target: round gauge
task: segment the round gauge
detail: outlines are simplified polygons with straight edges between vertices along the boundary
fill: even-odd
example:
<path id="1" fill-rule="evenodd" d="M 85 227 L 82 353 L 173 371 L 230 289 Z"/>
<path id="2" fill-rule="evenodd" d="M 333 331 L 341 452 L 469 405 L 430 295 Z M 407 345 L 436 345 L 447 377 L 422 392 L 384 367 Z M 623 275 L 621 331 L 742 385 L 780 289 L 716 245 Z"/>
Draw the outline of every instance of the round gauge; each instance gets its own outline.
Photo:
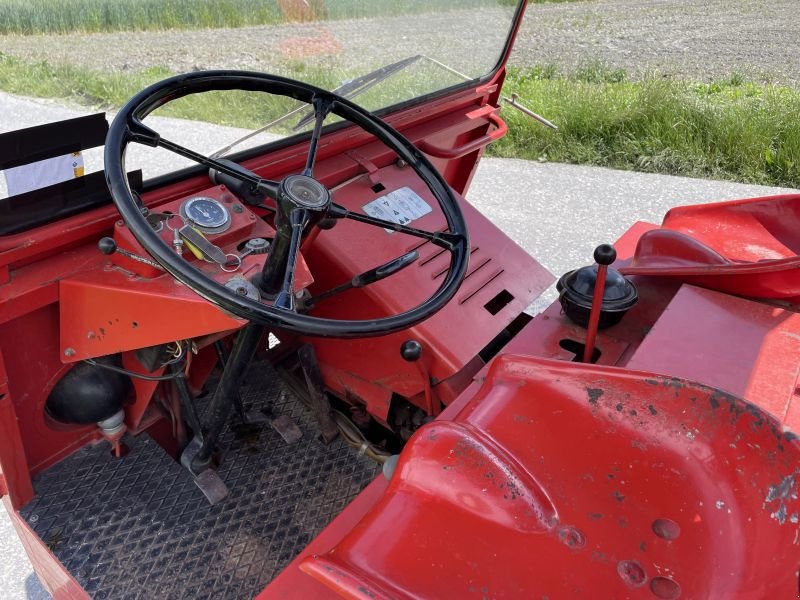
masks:
<path id="1" fill-rule="evenodd" d="M 181 205 L 180 212 L 182 217 L 193 224 L 196 228 L 204 232 L 211 233 L 221 233 L 229 228 L 231 221 L 231 216 L 227 208 L 221 203 L 213 198 L 200 196 L 188 199 Z"/>

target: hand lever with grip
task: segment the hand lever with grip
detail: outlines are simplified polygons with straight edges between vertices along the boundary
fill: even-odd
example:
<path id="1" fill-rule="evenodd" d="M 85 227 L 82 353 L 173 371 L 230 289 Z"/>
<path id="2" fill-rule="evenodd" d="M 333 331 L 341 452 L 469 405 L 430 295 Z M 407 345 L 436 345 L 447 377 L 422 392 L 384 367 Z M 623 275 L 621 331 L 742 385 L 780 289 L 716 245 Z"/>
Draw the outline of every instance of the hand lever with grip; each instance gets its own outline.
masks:
<path id="1" fill-rule="evenodd" d="M 355 276 L 351 280 L 309 299 L 305 303 L 306 308 L 312 307 L 315 303 L 352 288 L 361 288 L 386 278 L 404 269 L 413 263 L 418 259 L 419 255 L 415 249 L 401 256 L 379 266 Z"/>
<path id="2" fill-rule="evenodd" d="M 609 266 L 616 260 L 616 252 L 612 245 L 606 244 L 602 244 L 594 250 L 594 259 L 598 266 L 590 315 L 587 330 L 586 342 L 584 347 L 583 362 L 590 363 L 594 352 L 594 348 L 602 309 L 607 271 Z"/>
<path id="3" fill-rule="evenodd" d="M 98 250 L 105 255 L 111 255 L 117 253 L 130 259 L 163 271 L 163 267 L 154 261 L 150 259 L 134 254 L 127 250 L 119 248 L 115 240 L 110 237 L 102 237 L 98 243 Z"/>

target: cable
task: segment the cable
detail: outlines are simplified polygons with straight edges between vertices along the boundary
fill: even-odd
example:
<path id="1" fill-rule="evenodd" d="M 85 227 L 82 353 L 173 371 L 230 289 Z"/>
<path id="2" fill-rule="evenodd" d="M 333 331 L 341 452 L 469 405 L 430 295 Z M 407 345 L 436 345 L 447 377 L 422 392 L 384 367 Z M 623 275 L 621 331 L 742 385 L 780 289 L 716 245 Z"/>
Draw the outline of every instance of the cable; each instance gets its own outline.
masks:
<path id="1" fill-rule="evenodd" d="M 165 362 L 160 365 L 162 367 L 166 367 L 178 363 L 184 356 L 185 352 L 188 352 L 188 348 L 185 351 L 180 341 L 175 341 L 176 349 L 174 352 L 170 351 L 171 354 L 173 354 L 173 358 Z M 188 341 L 186 345 L 188 346 Z"/>
<path id="2" fill-rule="evenodd" d="M 335 421 L 344 440 L 350 445 L 377 462 L 383 464 L 391 455 L 391 454 L 378 448 L 369 442 L 353 422 L 343 413 L 334 409 L 333 413 Z"/>
<path id="3" fill-rule="evenodd" d="M 132 377 L 148 381 L 165 381 L 174 379 L 182 374 L 182 369 L 167 375 L 155 376 L 141 374 L 122 368 L 107 364 L 99 363 L 92 359 L 85 359 L 82 361 L 88 364 Z"/>

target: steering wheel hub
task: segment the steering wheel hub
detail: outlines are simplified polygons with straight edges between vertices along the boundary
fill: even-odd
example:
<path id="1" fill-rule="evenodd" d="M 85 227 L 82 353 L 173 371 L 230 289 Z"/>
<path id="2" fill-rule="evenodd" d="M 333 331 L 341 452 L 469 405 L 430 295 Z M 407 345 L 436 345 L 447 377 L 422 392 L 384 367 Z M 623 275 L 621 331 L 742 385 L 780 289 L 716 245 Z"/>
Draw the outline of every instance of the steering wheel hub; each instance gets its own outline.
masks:
<path id="1" fill-rule="evenodd" d="M 328 190 L 319 182 L 313 178 L 302 174 L 286 176 L 280 184 L 279 193 L 282 202 L 287 202 L 294 207 L 317 211 L 326 209 L 330 203 L 331 198 Z"/>

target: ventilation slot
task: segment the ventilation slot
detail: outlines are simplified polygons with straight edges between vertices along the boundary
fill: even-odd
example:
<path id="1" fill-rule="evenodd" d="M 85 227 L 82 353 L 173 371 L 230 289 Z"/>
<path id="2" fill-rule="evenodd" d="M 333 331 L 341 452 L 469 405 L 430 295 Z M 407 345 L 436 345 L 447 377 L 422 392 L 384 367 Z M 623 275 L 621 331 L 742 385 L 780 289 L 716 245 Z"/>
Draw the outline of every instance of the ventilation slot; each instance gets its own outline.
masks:
<path id="1" fill-rule="evenodd" d="M 514 300 L 514 296 L 509 292 L 504 289 L 483 306 L 491 315 L 496 315 L 512 301 Z"/>

